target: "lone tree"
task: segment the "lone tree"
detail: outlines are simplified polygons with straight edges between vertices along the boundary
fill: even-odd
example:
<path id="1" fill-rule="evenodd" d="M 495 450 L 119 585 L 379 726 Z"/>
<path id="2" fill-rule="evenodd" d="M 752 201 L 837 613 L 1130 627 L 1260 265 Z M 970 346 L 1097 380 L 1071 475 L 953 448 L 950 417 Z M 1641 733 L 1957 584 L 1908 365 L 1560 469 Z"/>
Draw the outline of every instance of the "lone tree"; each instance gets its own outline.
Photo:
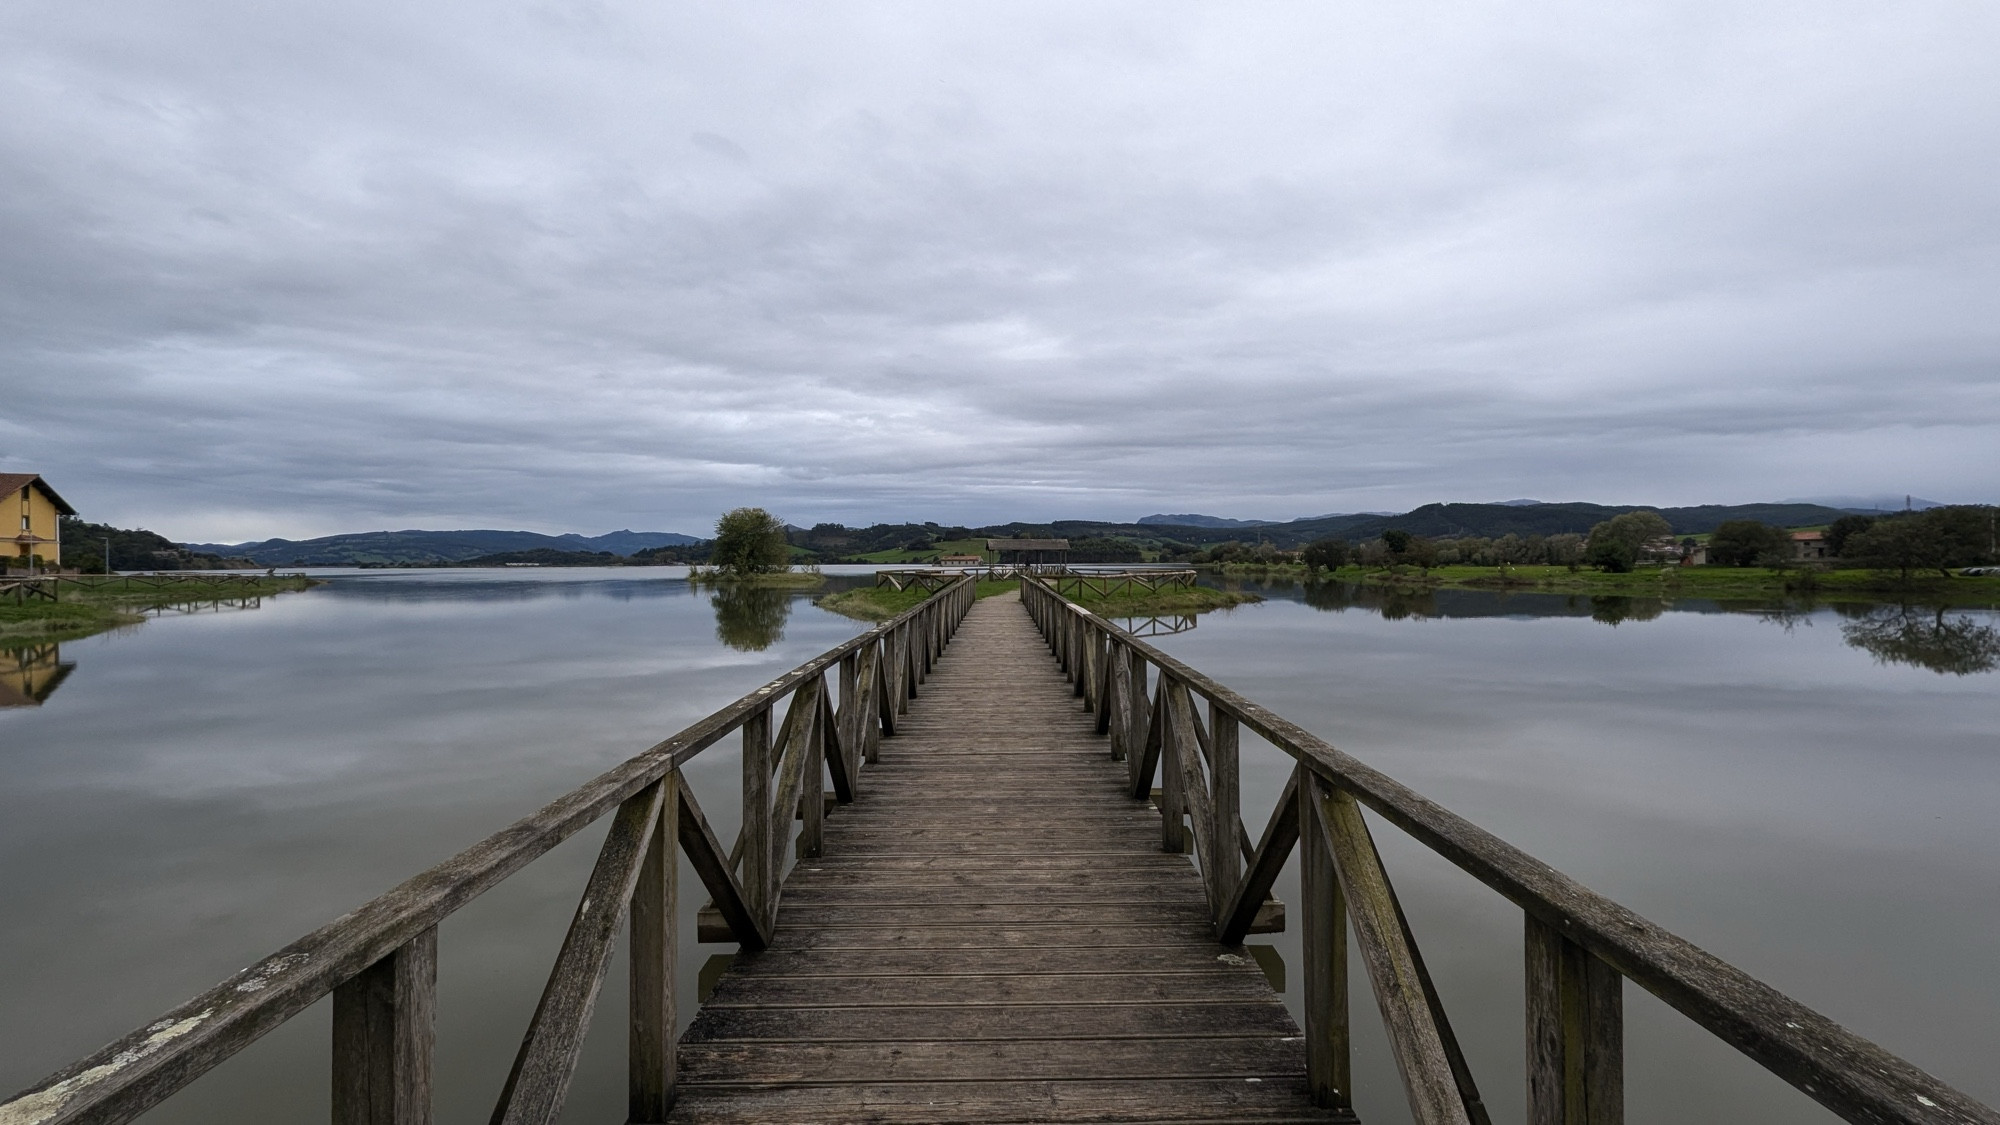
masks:
<path id="1" fill-rule="evenodd" d="M 747 507 L 732 510 L 718 519 L 710 560 L 711 564 L 726 573 L 734 575 L 758 574 L 787 570 L 789 562 L 790 549 L 782 521 L 761 508 Z"/>
<path id="2" fill-rule="evenodd" d="M 1783 529 L 1754 520 L 1732 520 L 1721 523 L 1712 535 L 1709 546 L 1709 557 L 1713 562 L 1739 567 L 1758 565 L 1769 567 L 1782 566 L 1791 559 L 1791 536 Z"/>
<path id="3" fill-rule="evenodd" d="M 1348 562 L 1351 552 L 1350 544 L 1344 539 L 1334 538 L 1322 538 L 1307 545 L 1301 552 L 1301 559 L 1311 576 L 1316 576 L 1320 570 L 1334 571 Z"/>
<path id="4" fill-rule="evenodd" d="M 1672 529 L 1666 520 L 1656 512 L 1644 508 L 1616 516 L 1593 527 L 1585 549 L 1585 561 L 1605 571 L 1617 573 L 1629 572 L 1636 563 L 1645 544 L 1652 540 L 1671 535 Z"/>

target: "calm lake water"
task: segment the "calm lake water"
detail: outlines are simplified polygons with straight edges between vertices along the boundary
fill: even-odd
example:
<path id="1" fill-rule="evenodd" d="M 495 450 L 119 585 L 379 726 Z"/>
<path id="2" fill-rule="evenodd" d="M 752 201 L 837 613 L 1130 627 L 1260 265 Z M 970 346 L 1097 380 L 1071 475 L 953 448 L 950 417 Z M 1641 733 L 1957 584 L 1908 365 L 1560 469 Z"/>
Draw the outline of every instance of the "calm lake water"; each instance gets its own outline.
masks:
<path id="1" fill-rule="evenodd" d="M 1273 587 L 1266 602 L 1214 615 L 1155 642 L 1531 852 L 1992 1104 L 2000 1100 L 2000 674 L 1978 669 L 2000 614 L 1659 605 L 1470 593 L 1401 600 Z M 864 627 L 788 594 L 722 604 L 664 568 L 639 571 L 367 571 L 248 610 L 175 616 L 65 646 L 19 678 L 46 685 L 50 666 L 74 665 L 37 706 L 0 707 L 0 1089 L 11 1091 L 70 1061 Z M 475 902 L 441 928 L 439 1121 L 477 1123 L 488 1115 L 602 835 L 593 828 Z M 1376 835 L 1496 1121 L 1521 1120 L 1521 917 L 1506 902 L 1378 821 Z M 1828 1122 L 1830 1115 L 1628 986 L 1629 1121 Z M 325 1002 L 160 1107 L 148 1122 L 324 1120 L 328 1021 Z M 622 1120 L 623 978 L 614 967 L 565 1121 Z M 1363 976 L 1354 975 L 1358 1100 L 1366 1121 L 1407 1120 Z M 727 743 L 697 758 L 689 776 L 725 840 L 734 830 L 738 762 Z M 1246 735 L 1243 813 L 1256 834 L 1289 764 Z M 731 948 L 686 944 L 688 995 L 708 958 Z M 1296 933 L 1264 938 L 1281 962 L 1296 964 Z M 699 885 L 684 873 L 689 936 Z M 1278 895 L 1298 901 L 1289 872 Z"/>

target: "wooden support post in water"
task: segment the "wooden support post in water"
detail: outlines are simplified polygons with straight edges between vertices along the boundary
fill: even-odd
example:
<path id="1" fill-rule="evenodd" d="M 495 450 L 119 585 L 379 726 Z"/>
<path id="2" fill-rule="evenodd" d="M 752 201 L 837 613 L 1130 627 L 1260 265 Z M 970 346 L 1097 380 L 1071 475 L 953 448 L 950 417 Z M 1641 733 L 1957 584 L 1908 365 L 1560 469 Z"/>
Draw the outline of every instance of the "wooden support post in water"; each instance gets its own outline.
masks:
<path id="1" fill-rule="evenodd" d="M 662 800 L 654 832 L 632 896 L 630 914 L 631 949 L 628 1066 L 628 1122 L 632 1125 L 653 1125 L 664 1121 L 672 1105 L 676 1074 L 677 1008 L 675 992 L 677 953 L 678 851 L 681 776 L 677 770 L 662 778 Z"/>
<path id="2" fill-rule="evenodd" d="M 431 1096 L 438 933 L 433 926 L 334 990 L 332 1030 L 332 1125 L 428 1125 L 432 1120 Z"/>
<path id="3" fill-rule="evenodd" d="M 1526 914 L 1525 940 L 1528 1059 L 1528 1125 L 1623 1125 L 1622 1047 L 1622 977 L 1609 966 L 1545 922 Z"/>

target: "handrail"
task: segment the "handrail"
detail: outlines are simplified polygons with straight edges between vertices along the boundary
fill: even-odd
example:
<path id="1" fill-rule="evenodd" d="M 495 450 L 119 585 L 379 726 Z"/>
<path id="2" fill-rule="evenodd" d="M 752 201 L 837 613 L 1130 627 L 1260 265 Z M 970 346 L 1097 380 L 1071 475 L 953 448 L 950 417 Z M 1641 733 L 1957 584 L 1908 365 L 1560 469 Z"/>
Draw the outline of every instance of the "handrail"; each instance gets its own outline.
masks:
<path id="1" fill-rule="evenodd" d="M 1322 1104 L 1347 1105 L 1346 1042 L 1343 911 L 1353 904 L 1355 929 L 1377 989 L 1418 1121 L 1482 1121 L 1486 1115 L 1356 805 L 1364 805 L 1524 909 L 1528 942 L 1531 1123 L 1621 1121 L 1622 1037 L 1618 980 L 1627 977 L 1834 1112 L 1853 1122 L 1935 1125 L 2000 1125 L 2000 1113 L 1526 853 L 1097 615 L 1064 599 L 1045 581 L 1023 581 L 1023 602 L 1121 757 L 1131 763 L 1134 798 L 1147 797 L 1154 768 L 1160 768 L 1164 845 L 1180 852 L 1180 813 L 1195 814 L 1195 849 L 1212 891 L 1219 939 L 1236 945 L 1294 845 L 1304 841 L 1309 1081 Z M 1253 731 L 1296 761 L 1294 776 L 1258 846 L 1239 869 L 1234 806 L 1236 727 Z M 1205 731 L 1189 697 L 1207 701 L 1210 721 Z M 1315 1000 L 1338 995 L 1338 1011 L 1316 1010 Z M 1384 984 L 1421 994 L 1385 996 Z M 1157 686 L 1148 699 L 1148 667 Z"/>
<path id="2" fill-rule="evenodd" d="M 64 587 L 95 591 L 118 585 L 128 592 L 136 588 L 159 590 L 190 588 L 221 590 L 277 579 L 296 580 L 306 576 L 295 571 L 280 575 L 260 572 L 204 573 L 192 572 L 154 572 L 100 575 L 52 574 L 34 575 L 0 575 L 0 597 L 12 593 L 16 604 L 24 604 L 29 597 L 60 602 Z"/>
<path id="3" fill-rule="evenodd" d="M 675 848 L 683 848 L 738 940 L 751 949 L 766 945 L 777 910 L 784 850 L 797 812 L 804 812 L 801 854 L 818 854 L 824 768 L 832 772 L 838 802 L 852 801 L 862 761 L 869 763 L 975 599 L 974 582 L 962 579 L 893 619 L 828 650 L 503 829 L 285 947 L 131 1033 L 0 1103 L 0 1125 L 127 1122 L 331 992 L 334 996 L 335 1125 L 411 1125 L 429 1121 L 429 1065 L 438 924 L 482 893 L 614 809 L 618 812 L 493 1120 L 551 1123 L 560 1110 L 617 925 L 629 912 L 634 930 L 634 1019 L 650 1012 L 650 1027 L 633 1029 L 632 1122 L 661 1122 L 672 1098 Z M 745 733 L 745 809 L 736 857 L 718 843 L 679 769 L 697 754 L 737 729 Z M 770 739 L 773 706 L 790 696 L 778 740 Z M 824 678 L 837 669 L 840 706 L 834 708 Z"/>

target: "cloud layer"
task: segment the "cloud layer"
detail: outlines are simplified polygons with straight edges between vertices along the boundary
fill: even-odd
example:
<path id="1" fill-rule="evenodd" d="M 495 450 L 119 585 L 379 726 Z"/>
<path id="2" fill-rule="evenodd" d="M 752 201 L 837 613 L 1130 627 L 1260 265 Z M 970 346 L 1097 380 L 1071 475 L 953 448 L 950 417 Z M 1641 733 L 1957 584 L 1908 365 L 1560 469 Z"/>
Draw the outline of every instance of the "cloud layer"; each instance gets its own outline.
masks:
<path id="1" fill-rule="evenodd" d="M 19 3 L 0 15 L 0 468 L 41 471 L 90 515 L 206 540 L 424 525 L 703 530 L 722 507 L 758 502 L 793 519 L 980 521 L 1201 510 L 1266 518 L 1512 496 L 1676 503 L 1895 490 L 1950 500 L 1996 499 L 2000 465 L 2000 15 L 1986 4 L 1384 5 L 1190 5 L 260 4 Z"/>

